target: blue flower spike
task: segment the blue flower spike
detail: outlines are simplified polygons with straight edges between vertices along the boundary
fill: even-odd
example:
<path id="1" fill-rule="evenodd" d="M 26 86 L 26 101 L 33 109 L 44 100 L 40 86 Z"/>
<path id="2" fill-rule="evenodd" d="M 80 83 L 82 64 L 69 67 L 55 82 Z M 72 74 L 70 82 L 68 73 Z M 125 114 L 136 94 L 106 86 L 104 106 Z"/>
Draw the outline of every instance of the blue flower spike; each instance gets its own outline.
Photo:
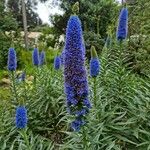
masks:
<path id="1" fill-rule="evenodd" d="M 27 111 L 25 107 L 23 106 L 19 106 L 18 108 L 17 106 L 16 113 L 16 127 L 22 129 L 26 127 L 27 125 L 28 118 L 27 117 Z"/>
<path id="2" fill-rule="evenodd" d="M 124 7 L 124 8 L 121 9 L 118 22 L 117 33 L 116 32 L 117 39 L 118 41 L 122 41 L 122 40 L 126 39 L 128 31 L 128 9 Z"/>
<path id="3" fill-rule="evenodd" d="M 66 38 L 64 50 L 64 64 L 65 90 L 67 105 L 70 114 L 74 115 L 76 119 L 72 122 L 71 127 L 72 127 L 74 131 L 79 131 L 81 127 L 85 124 L 84 120 L 85 116 L 89 111 L 90 105 L 90 103 L 88 99 L 88 83 L 86 70 L 85 65 L 85 48 L 80 19 L 76 15 L 72 15 L 69 19 L 67 26 L 66 34 Z M 83 103 L 85 99 L 88 104 L 89 105 L 86 105 L 87 103 Z"/>
<path id="4" fill-rule="evenodd" d="M 61 61 L 60 56 L 56 56 L 54 60 L 54 66 L 55 70 L 59 70 L 61 66 Z"/>
<path id="5" fill-rule="evenodd" d="M 94 46 L 92 46 L 91 49 L 91 54 L 90 67 L 90 73 L 91 77 L 97 77 L 99 75 L 100 69 L 100 62 L 98 58 L 97 53 Z"/>
<path id="6" fill-rule="evenodd" d="M 10 48 L 8 54 L 8 58 L 7 67 L 9 71 L 16 71 L 17 65 L 17 63 L 16 52 L 14 48 Z"/>
<path id="7" fill-rule="evenodd" d="M 37 48 L 34 48 L 32 55 L 32 59 L 33 65 L 38 66 L 39 66 L 39 52 Z"/>

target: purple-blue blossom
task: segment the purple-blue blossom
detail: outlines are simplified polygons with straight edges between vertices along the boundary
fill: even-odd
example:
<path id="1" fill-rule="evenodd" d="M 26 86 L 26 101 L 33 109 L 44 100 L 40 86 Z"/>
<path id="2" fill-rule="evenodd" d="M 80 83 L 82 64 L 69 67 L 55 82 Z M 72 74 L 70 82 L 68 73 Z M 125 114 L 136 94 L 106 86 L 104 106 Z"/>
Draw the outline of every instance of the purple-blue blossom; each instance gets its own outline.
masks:
<path id="1" fill-rule="evenodd" d="M 32 59 L 33 65 L 38 66 L 39 66 L 39 52 L 37 48 L 34 48 L 32 55 Z"/>
<path id="2" fill-rule="evenodd" d="M 61 63 L 60 56 L 56 56 L 54 60 L 54 67 L 56 70 L 60 69 L 61 65 Z"/>
<path id="3" fill-rule="evenodd" d="M 83 101 L 83 105 L 90 109 L 91 108 L 92 108 L 91 104 L 88 98 L 85 98 Z"/>
<path id="4" fill-rule="evenodd" d="M 85 123 L 85 121 L 81 119 L 78 119 L 74 120 L 71 124 L 71 128 L 72 126 L 73 130 L 78 132 L 80 130 L 81 126 L 83 126 Z"/>
<path id="5" fill-rule="evenodd" d="M 97 77 L 99 75 L 100 69 L 100 63 L 98 58 L 97 53 L 94 46 L 92 46 L 91 49 L 91 54 L 90 67 L 90 73 L 91 77 Z"/>
<path id="6" fill-rule="evenodd" d="M 99 75 L 100 69 L 100 64 L 98 58 L 91 58 L 90 63 L 90 73 L 91 77 L 97 77 Z"/>
<path id="7" fill-rule="evenodd" d="M 64 65 L 64 59 L 65 55 L 64 57 L 65 53 L 65 51 L 64 48 L 60 56 L 61 61 L 61 65 Z"/>
<path id="8" fill-rule="evenodd" d="M 120 40 L 118 41 L 125 39 L 127 37 L 128 29 L 128 9 L 126 8 L 122 8 L 120 12 L 118 24 L 116 36 L 117 36 L 117 40 Z"/>
<path id="9" fill-rule="evenodd" d="M 18 108 L 17 106 L 16 113 L 16 127 L 22 129 L 26 127 L 27 125 L 28 118 L 27 117 L 27 111 L 25 107 L 23 106 L 19 106 Z"/>
<path id="10" fill-rule="evenodd" d="M 87 114 L 88 113 L 87 109 L 82 108 L 81 110 L 77 110 L 75 113 L 76 116 L 77 114 L 77 117 L 83 116 Z"/>
<path id="11" fill-rule="evenodd" d="M 7 67 L 9 71 L 15 71 L 17 67 L 17 63 L 16 52 L 14 49 L 15 48 L 10 48 L 8 52 L 8 56 Z"/>
<path id="12" fill-rule="evenodd" d="M 85 64 L 85 47 L 82 32 L 81 23 L 79 18 L 75 15 L 74 15 L 70 17 L 70 18 L 67 25 L 66 36 L 66 38 L 64 50 L 64 64 L 65 90 L 66 97 L 67 103 L 67 107 L 69 107 L 69 110 L 70 114 L 74 114 L 76 116 L 76 120 L 72 122 L 71 127 L 76 131 L 80 130 L 80 127 L 84 124 L 83 122 L 84 118 L 83 120 L 84 115 L 88 112 L 89 107 L 86 106 L 84 102 L 85 98 L 89 103 L 88 96 L 88 84 L 86 71 Z"/>
<path id="13" fill-rule="evenodd" d="M 39 65 L 44 65 L 45 61 L 45 52 L 43 50 L 40 54 L 39 59 Z"/>

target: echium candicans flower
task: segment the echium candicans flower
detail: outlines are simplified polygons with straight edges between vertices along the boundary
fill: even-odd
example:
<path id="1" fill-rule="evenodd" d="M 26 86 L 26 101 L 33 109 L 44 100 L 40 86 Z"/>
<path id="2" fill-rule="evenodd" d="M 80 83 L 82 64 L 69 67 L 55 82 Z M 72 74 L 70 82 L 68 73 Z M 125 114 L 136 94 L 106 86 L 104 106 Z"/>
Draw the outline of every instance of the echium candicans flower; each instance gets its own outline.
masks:
<path id="1" fill-rule="evenodd" d="M 85 121 L 81 119 L 79 119 L 77 118 L 76 120 L 71 123 L 71 127 L 76 131 L 79 131 L 81 127 L 81 126 L 85 124 Z"/>
<path id="2" fill-rule="evenodd" d="M 34 48 L 32 55 L 32 59 L 33 65 L 38 66 L 39 66 L 39 52 L 37 48 Z"/>
<path id="3" fill-rule="evenodd" d="M 16 113 L 16 127 L 22 129 L 26 127 L 27 125 L 28 118 L 27 117 L 27 111 L 25 107 L 23 106 L 19 106 L 18 108 L 17 106 Z"/>
<path id="4" fill-rule="evenodd" d="M 45 61 L 45 52 L 43 50 L 40 54 L 39 59 L 39 65 L 44 65 Z"/>
<path id="5" fill-rule="evenodd" d="M 56 70 L 60 69 L 61 65 L 61 61 L 60 56 L 56 56 L 54 60 L 54 67 Z"/>
<path id="6" fill-rule="evenodd" d="M 15 48 L 10 48 L 8 54 L 8 58 L 7 67 L 9 71 L 15 71 L 17 67 L 17 63 L 16 52 L 14 49 Z"/>
<path id="7" fill-rule="evenodd" d="M 64 65 L 64 60 L 65 54 L 65 50 L 63 49 L 61 54 L 60 57 L 61 61 L 61 65 Z"/>
<path id="8" fill-rule="evenodd" d="M 119 16 L 118 24 L 116 36 L 117 36 L 117 40 L 121 41 L 122 40 L 126 38 L 127 37 L 128 27 L 128 9 L 126 8 L 122 8 Z"/>
<path id="9" fill-rule="evenodd" d="M 97 53 L 94 46 L 92 46 L 91 49 L 91 54 L 90 67 L 90 73 L 91 77 L 97 77 L 100 71 L 100 63 L 98 58 Z"/>
<path id="10" fill-rule="evenodd" d="M 89 108 L 91 107 L 88 98 L 88 85 L 86 71 L 84 62 L 85 58 L 85 48 L 82 33 L 81 23 L 79 18 L 75 15 L 74 15 L 70 17 L 70 18 L 67 25 L 66 36 L 65 46 L 64 51 L 65 49 L 64 66 L 65 88 L 65 92 L 67 101 L 67 106 L 69 109 L 70 114 L 74 114 L 76 118 L 76 120 L 72 122 L 71 127 L 76 131 L 80 130 L 80 128 L 84 123 L 84 117 L 88 111 Z"/>

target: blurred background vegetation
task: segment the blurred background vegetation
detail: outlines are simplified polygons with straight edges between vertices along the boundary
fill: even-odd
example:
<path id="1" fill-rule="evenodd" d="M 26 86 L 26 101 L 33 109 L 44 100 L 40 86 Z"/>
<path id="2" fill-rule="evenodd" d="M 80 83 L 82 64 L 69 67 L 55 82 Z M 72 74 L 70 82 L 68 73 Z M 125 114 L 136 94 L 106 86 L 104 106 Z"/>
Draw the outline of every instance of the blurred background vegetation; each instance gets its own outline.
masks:
<path id="1" fill-rule="evenodd" d="M 36 12 L 38 2 L 46 2 L 47 0 L 32 1 L 26 0 L 26 10 L 28 30 L 31 34 L 29 34 L 29 50 L 31 50 L 36 46 L 47 51 L 54 49 L 63 49 L 64 40 L 60 40 L 60 37 L 64 38 L 67 20 L 71 14 L 71 7 L 77 0 L 69 1 L 71 0 L 62 0 L 58 1 L 54 0 L 52 1 L 51 6 L 52 7 L 59 5 L 59 7 L 64 13 L 60 15 L 58 14 L 50 15 L 50 19 L 52 26 L 50 26 L 47 24 L 43 24 L 41 20 Z M 88 2 L 85 0 L 80 0 L 80 9 L 79 16 L 83 24 L 84 36 L 86 46 L 87 50 L 87 56 L 89 59 L 89 49 L 91 45 L 94 45 L 98 51 L 99 54 L 101 54 L 102 49 L 107 38 L 108 33 L 112 34 L 111 38 L 115 37 L 116 26 L 118 14 L 119 10 L 121 6 L 114 0 L 101 1 L 97 0 L 88 0 Z M 136 73 L 145 76 L 150 73 L 148 68 L 149 60 L 150 60 L 149 39 L 150 30 L 149 26 L 150 22 L 148 8 L 149 10 L 150 3 L 145 0 L 127 0 L 127 4 L 129 9 L 129 24 L 128 43 L 127 47 L 128 61 L 128 69 L 132 69 Z M 23 29 L 22 12 L 21 1 L 15 0 L 8 0 L 7 3 L 3 0 L 0 3 L 0 62 L 0 69 L 6 69 L 7 55 L 8 48 L 14 45 L 19 55 L 19 61 L 23 60 L 22 62 L 26 61 L 26 58 L 21 58 L 27 54 L 21 54 L 26 52 L 24 44 L 23 35 L 21 32 Z M 21 63 L 19 62 L 21 69 Z"/>

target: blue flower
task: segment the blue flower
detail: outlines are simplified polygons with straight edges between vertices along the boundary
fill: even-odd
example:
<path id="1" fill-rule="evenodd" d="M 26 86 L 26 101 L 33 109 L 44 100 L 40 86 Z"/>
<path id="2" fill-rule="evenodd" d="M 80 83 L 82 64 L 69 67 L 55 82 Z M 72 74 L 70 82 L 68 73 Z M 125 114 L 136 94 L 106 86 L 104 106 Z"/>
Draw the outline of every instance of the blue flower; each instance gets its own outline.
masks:
<path id="1" fill-rule="evenodd" d="M 66 37 L 65 50 L 64 68 L 65 82 L 65 91 L 67 98 L 67 101 L 72 101 L 68 99 L 69 98 L 75 99 L 77 101 L 82 101 L 82 99 L 88 96 L 88 84 L 87 80 L 86 71 L 84 63 L 84 53 L 82 31 L 81 27 L 81 23 L 78 17 L 76 16 L 71 16 L 68 22 L 67 29 Z M 70 89 L 72 90 L 67 90 Z M 71 97 L 69 96 L 72 95 Z"/>
<path id="2" fill-rule="evenodd" d="M 56 70 L 60 69 L 61 65 L 61 63 L 60 56 L 56 56 L 54 60 L 54 67 Z"/>
<path id="3" fill-rule="evenodd" d="M 66 38 L 64 50 L 64 72 L 65 82 L 64 87 L 65 85 L 65 91 L 67 102 L 67 109 L 69 106 L 70 114 L 74 114 L 76 116 L 76 120 L 71 124 L 72 128 L 76 131 L 80 130 L 80 126 L 84 125 L 83 120 L 84 115 L 88 112 L 89 107 L 86 106 L 88 105 L 84 105 L 84 99 L 88 100 L 88 84 L 86 71 L 85 64 L 85 48 L 81 25 L 80 19 L 78 18 L 79 17 L 74 15 L 70 17 L 70 18 L 67 25 L 66 36 Z"/>
<path id="4" fill-rule="evenodd" d="M 83 116 L 87 114 L 87 110 L 83 108 L 84 109 L 78 110 L 74 113 L 78 116 L 77 117 Z"/>
<path id="5" fill-rule="evenodd" d="M 26 127 L 27 125 L 27 119 L 28 121 L 27 116 L 27 111 L 25 107 L 23 106 L 19 106 L 18 108 L 17 106 L 16 113 L 16 126 L 17 128 L 21 128 L 21 129 Z"/>
<path id="6" fill-rule="evenodd" d="M 10 48 L 8 54 L 8 59 L 7 66 L 9 71 L 15 71 L 17 67 L 17 63 L 16 52 L 14 49 L 15 48 Z"/>
<path id="7" fill-rule="evenodd" d="M 33 65 L 38 66 L 39 66 L 39 52 L 37 48 L 34 48 L 34 50 L 32 54 L 32 59 Z"/>
<path id="8" fill-rule="evenodd" d="M 88 99 L 84 99 L 83 101 L 83 105 L 87 107 L 87 108 L 91 108 L 92 107 L 90 101 Z"/>
<path id="9" fill-rule="evenodd" d="M 60 56 L 61 61 L 61 65 L 64 65 L 64 59 L 65 51 L 64 48 Z"/>
<path id="10" fill-rule="evenodd" d="M 90 73 L 91 77 L 97 77 L 99 73 L 100 69 L 100 64 L 98 58 L 91 58 L 90 63 Z"/>
<path id="11" fill-rule="evenodd" d="M 40 54 L 39 59 L 39 65 L 43 65 L 45 61 L 45 52 L 43 50 Z"/>
<path id="12" fill-rule="evenodd" d="M 116 32 L 117 40 L 122 40 L 126 38 L 127 37 L 128 27 L 128 9 L 126 8 L 122 8 L 121 12 L 120 13 L 118 24 L 117 33 Z"/>
<path id="13" fill-rule="evenodd" d="M 77 119 L 71 123 L 71 127 L 75 130 L 73 131 L 79 131 L 82 125 L 83 126 L 85 123 L 86 122 L 80 119 Z"/>
<path id="14" fill-rule="evenodd" d="M 92 46 L 91 49 L 91 54 L 90 67 L 90 73 L 91 77 L 97 77 L 100 71 L 100 63 L 98 58 L 97 53 L 94 46 Z"/>

